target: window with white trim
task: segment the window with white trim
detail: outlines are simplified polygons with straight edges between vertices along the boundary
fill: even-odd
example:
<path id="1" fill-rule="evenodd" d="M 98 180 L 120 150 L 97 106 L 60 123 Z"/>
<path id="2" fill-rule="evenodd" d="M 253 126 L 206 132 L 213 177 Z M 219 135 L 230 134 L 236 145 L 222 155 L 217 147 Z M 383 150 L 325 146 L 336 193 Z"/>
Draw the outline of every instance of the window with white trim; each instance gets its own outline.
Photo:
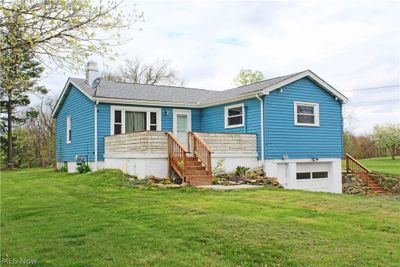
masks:
<path id="1" fill-rule="evenodd" d="M 157 108 L 135 107 L 130 107 L 116 106 L 111 108 L 111 134 L 118 134 L 135 132 L 142 131 L 161 131 L 161 109 Z"/>
<path id="2" fill-rule="evenodd" d="M 316 179 L 323 179 L 328 178 L 328 172 L 324 171 L 319 171 L 315 172 L 297 172 L 296 175 L 296 179 L 299 180 Z"/>
<path id="3" fill-rule="evenodd" d="M 72 130 L 71 117 L 72 116 L 68 115 L 66 121 L 66 143 L 71 143 L 72 141 Z"/>
<path id="4" fill-rule="evenodd" d="M 319 105 L 318 103 L 298 102 L 294 102 L 294 117 L 295 125 L 304 126 L 319 126 Z"/>
<path id="5" fill-rule="evenodd" d="M 149 130 L 152 131 L 156 131 L 157 129 L 157 113 L 155 112 L 150 112 L 150 121 Z"/>
<path id="6" fill-rule="evenodd" d="M 121 134 L 122 132 L 122 111 L 120 110 L 115 110 L 114 113 L 114 134 Z"/>
<path id="7" fill-rule="evenodd" d="M 238 105 L 225 106 L 225 128 L 229 128 L 242 127 L 244 124 L 244 105 L 242 104 L 236 104 Z"/>

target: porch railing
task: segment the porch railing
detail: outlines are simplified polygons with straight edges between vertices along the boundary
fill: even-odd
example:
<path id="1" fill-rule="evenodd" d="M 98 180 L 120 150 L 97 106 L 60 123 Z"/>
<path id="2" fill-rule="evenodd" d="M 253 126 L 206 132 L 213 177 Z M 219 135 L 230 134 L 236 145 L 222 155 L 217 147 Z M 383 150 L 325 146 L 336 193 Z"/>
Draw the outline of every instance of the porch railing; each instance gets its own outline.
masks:
<path id="1" fill-rule="evenodd" d="M 358 161 L 349 154 L 347 153 L 345 154 L 346 166 L 346 173 L 348 174 L 351 172 L 358 175 L 364 179 L 368 187 L 368 182 L 369 178 L 370 170 L 368 169 L 364 166 Z"/>
<path id="2" fill-rule="evenodd" d="M 192 145 L 192 147 L 193 155 L 199 159 L 205 167 L 208 175 L 211 175 L 211 169 L 212 171 L 211 164 L 211 150 L 208 146 L 196 133 L 190 132 L 189 134 Z"/>
<path id="3" fill-rule="evenodd" d="M 168 145 L 168 168 L 169 176 L 170 178 L 174 169 L 178 175 L 185 181 L 185 168 L 187 160 L 187 155 L 188 151 L 184 148 L 177 138 L 171 133 L 170 132 L 166 132 Z"/>

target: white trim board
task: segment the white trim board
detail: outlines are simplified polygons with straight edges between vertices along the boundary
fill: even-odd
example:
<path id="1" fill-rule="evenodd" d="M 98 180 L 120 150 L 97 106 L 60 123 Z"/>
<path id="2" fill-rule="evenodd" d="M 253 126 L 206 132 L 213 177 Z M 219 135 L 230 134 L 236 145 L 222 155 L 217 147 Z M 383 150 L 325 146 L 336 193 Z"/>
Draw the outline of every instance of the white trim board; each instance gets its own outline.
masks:
<path id="1" fill-rule="evenodd" d="M 288 79 L 286 79 L 269 87 L 265 88 L 262 92 L 263 94 L 267 95 L 272 91 L 294 82 L 303 78 L 307 77 L 311 79 L 329 92 L 336 97 L 344 102 L 345 102 L 349 99 L 315 74 L 310 70 L 306 70 Z"/>
<path id="2" fill-rule="evenodd" d="M 74 86 L 76 88 L 87 97 L 91 100 L 93 101 L 93 97 L 86 92 L 86 91 L 82 89 L 75 83 L 68 78 L 68 79 L 63 89 L 59 98 L 53 111 L 51 115 L 52 115 L 53 119 L 58 111 L 59 107 L 59 106 L 63 101 L 68 90 L 70 84 Z"/>

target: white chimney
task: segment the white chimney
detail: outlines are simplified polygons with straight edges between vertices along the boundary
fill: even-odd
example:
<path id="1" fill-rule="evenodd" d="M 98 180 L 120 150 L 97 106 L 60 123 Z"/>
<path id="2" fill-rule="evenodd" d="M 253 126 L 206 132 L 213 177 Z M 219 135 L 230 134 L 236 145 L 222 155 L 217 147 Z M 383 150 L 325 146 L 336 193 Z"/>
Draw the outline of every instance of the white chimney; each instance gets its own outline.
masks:
<path id="1" fill-rule="evenodd" d="M 92 84 L 95 79 L 100 77 L 100 73 L 98 67 L 97 68 L 97 63 L 93 61 L 89 61 L 87 64 L 86 69 L 86 83 L 91 86 L 92 86 Z"/>

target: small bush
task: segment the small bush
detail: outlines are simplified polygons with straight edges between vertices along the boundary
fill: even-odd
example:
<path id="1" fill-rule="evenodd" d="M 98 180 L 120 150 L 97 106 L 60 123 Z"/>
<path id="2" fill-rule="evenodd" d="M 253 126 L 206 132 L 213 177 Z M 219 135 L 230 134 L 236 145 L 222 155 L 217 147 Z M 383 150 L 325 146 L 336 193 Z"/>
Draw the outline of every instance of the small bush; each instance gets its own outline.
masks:
<path id="1" fill-rule="evenodd" d="M 79 166 L 78 167 L 77 169 L 79 173 L 84 174 L 82 173 L 87 173 L 91 171 L 90 167 L 87 165 L 83 164 Z"/>
<path id="2" fill-rule="evenodd" d="M 235 174 L 236 175 L 240 177 L 240 178 L 244 178 L 246 174 L 250 169 L 250 168 L 243 166 L 237 166 L 234 172 Z"/>
<path id="3" fill-rule="evenodd" d="M 217 162 L 216 167 L 212 170 L 212 174 L 214 177 L 218 177 L 224 174 L 226 174 L 226 172 L 224 166 L 224 159 L 219 159 Z"/>
<path id="4" fill-rule="evenodd" d="M 60 169 L 59 171 L 62 172 L 68 172 L 68 167 L 65 165 L 63 165 Z"/>

